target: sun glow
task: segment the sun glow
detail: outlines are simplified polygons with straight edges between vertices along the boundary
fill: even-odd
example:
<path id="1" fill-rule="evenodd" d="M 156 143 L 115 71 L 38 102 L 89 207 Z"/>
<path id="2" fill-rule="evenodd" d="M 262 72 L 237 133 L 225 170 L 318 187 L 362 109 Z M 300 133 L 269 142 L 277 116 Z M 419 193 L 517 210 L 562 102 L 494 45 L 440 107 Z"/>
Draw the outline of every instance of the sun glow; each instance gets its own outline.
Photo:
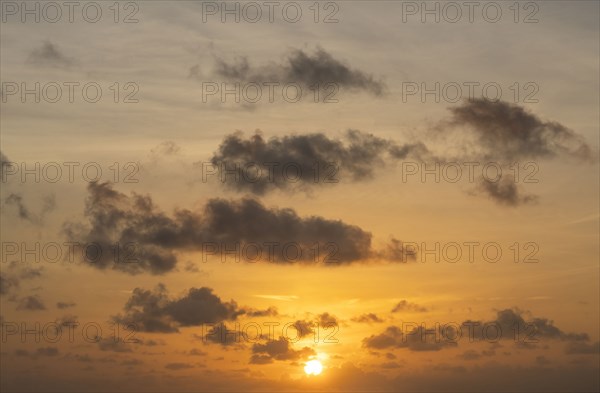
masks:
<path id="1" fill-rule="evenodd" d="M 318 375 L 322 373 L 323 367 L 320 361 L 318 360 L 309 360 L 305 365 L 304 370 L 307 375 Z"/>

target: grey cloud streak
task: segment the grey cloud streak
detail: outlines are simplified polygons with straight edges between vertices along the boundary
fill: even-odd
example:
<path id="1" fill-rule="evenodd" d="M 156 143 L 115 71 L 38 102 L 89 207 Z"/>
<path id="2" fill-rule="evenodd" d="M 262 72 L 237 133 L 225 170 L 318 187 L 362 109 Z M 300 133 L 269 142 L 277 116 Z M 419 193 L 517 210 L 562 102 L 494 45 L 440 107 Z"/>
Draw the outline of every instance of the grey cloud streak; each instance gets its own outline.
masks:
<path id="1" fill-rule="evenodd" d="M 84 213 L 88 223 L 66 223 L 64 231 L 70 240 L 99 244 L 102 250 L 111 250 L 115 244 L 135 244 L 134 259 L 128 260 L 122 254 L 117 261 L 109 252 L 105 252 L 90 265 L 100 269 L 111 268 L 133 274 L 148 272 L 160 275 L 176 268 L 178 251 L 208 252 L 214 244 L 229 249 L 249 245 L 278 244 L 269 255 L 262 255 L 262 261 L 277 263 L 295 263 L 337 265 L 365 261 L 371 258 L 407 261 L 398 257 L 399 241 L 395 242 L 385 250 L 377 251 L 371 245 L 372 235 L 357 226 L 317 216 L 301 217 L 291 208 L 267 208 L 255 199 L 245 198 L 239 200 L 209 199 L 201 210 L 178 209 L 170 217 L 155 206 L 150 196 L 135 194 L 128 196 L 115 190 L 107 183 L 90 183 Z M 295 244 L 295 250 L 301 250 L 290 257 L 284 253 L 283 245 Z M 321 257 L 315 258 L 315 244 L 320 249 Z M 252 256 L 243 255 L 247 260 L 258 261 Z"/>
<path id="2" fill-rule="evenodd" d="M 450 116 L 441 121 L 420 140 L 401 143 L 390 139 L 385 139 L 357 130 L 348 130 L 342 138 L 333 138 L 323 133 L 294 134 L 267 138 L 258 133 L 245 138 L 240 132 L 225 137 L 210 160 L 225 186 L 236 191 L 262 195 L 275 190 L 306 190 L 317 187 L 322 187 L 348 179 L 354 182 L 367 181 L 377 176 L 383 169 L 400 160 L 413 160 L 424 163 L 434 162 L 443 164 L 453 162 L 497 162 L 505 172 L 510 172 L 508 166 L 516 160 L 550 160 L 567 159 L 585 163 L 597 162 L 598 152 L 579 134 L 557 121 L 543 120 L 523 107 L 500 101 L 494 102 L 483 99 L 473 99 L 449 108 Z M 496 182 L 478 177 L 475 189 L 469 191 L 473 195 L 483 195 L 503 206 L 516 206 L 538 202 L 539 197 L 525 193 L 512 175 L 503 173 Z M 457 149 L 460 153 L 441 152 L 436 154 L 427 146 L 440 141 L 445 142 L 446 147 Z M 292 175 L 285 176 L 285 167 L 293 167 Z"/>
<path id="3" fill-rule="evenodd" d="M 364 91 L 377 96 L 384 95 L 386 88 L 385 83 L 362 71 L 354 68 L 335 58 L 328 52 L 321 48 L 317 48 L 313 53 L 308 53 L 300 49 L 295 49 L 290 52 L 281 63 L 271 62 L 257 66 L 251 65 L 247 57 L 238 57 L 232 63 L 215 56 L 214 74 L 220 77 L 225 78 L 229 81 L 251 82 L 260 83 L 266 82 L 285 83 L 296 83 L 307 89 L 317 84 L 321 86 L 328 83 L 332 83 L 343 89 L 345 88 L 356 91 Z M 191 68 L 191 74 L 197 73 L 198 65 Z"/>
<path id="4" fill-rule="evenodd" d="M 378 171 L 386 167 L 386 162 L 411 158 L 421 161 L 430 155 L 426 146 L 420 142 L 400 145 L 391 140 L 385 139 L 356 130 L 348 130 L 342 139 L 332 138 L 322 133 L 297 134 L 265 139 L 259 132 L 245 139 L 240 132 L 226 136 L 210 161 L 220 173 L 225 185 L 238 191 L 244 191 L 259 195 L 263 195 L 275 189 L 306 189 L 322 184 L 339 182 L 340 178 L 348 176 L 353 181 L 361 181 L 372 179 Z M 257 168 L 259 167 L 261 176 L 257 178 Z M 285 171 L 292 167 L 291 175 Z M 237 177 L 230 175 L 234 171 Z"/>

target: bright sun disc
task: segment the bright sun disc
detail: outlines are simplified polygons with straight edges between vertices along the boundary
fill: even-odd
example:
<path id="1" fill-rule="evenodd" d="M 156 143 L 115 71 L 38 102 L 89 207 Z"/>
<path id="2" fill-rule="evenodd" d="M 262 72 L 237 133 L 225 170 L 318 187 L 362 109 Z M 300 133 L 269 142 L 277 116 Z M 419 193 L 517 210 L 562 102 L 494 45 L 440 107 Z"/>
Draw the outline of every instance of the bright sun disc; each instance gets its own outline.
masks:
<path id="1" fill-rule="evenodd" d="M 307 375 L 318 375 L 322 372 L 323 368 L 322 363 L 318 360 L 311 360 L 307 362 L 306 363 L 304 369 L 304 370 Z"/>

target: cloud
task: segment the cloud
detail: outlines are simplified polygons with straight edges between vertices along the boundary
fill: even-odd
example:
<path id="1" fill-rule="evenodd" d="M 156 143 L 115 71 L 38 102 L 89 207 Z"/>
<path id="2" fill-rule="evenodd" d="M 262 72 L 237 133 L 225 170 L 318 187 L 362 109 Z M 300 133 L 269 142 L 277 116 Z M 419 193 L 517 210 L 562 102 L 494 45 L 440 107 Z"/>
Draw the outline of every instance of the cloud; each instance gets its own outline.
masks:
<path id="1" fill-rule="evenodd" d="M 6 197 L 4 201 L 7 205 L 16 207 L 20 218 L 26 220 L 31 220 L 31 214 L 27 208 L 24 204 L 22 199 L 23 199 L 21 195 L 12 193 Z"/>
<path id="2" fill-rule="evenodd" d="M 317 315 L 319 326 L 324 327 L 338 326 L 339 324 L 338 318 L 332 315 L 327 312 Z"/>
<path id="3" fill-rule="evenodd" d="M 377 171 L 383 169 L 388 161 L 410 158 L 422 159 L 430 154 L 425 145 L 419 142 L 400 145 L 391 140 L 384 139 L 356 130 L 347 130 L 343 139 L 331 138 L 322 133 L 288 135 L 281 137 L 272 137 L 266 140 L 259 132 L 245 139 L 240 132 L 226 136 L 211 159 L 212 169 L 217 171 L 222 182 L 231 189 L 262 195 L 277 189 L 284 190 L 308 189 L 315 186 L 338 183 L 342 179 L 349 179 L 353 181 L 361 181 L 372 179 Z"/>
<path id="4" fill-rule="evenodd" d="M 189 369 L 195 367 L 191 364 L 178 362 L 173 362 L 175 363 L 169 363 L 165 365 L 165 368 L 171 370 L 178 370 Z"/>
<path id="5" fill-rule="evenodd" d="M 477 321 L 467 320 L 462 323 L 462 333 L 463 337 L 472 337 L 476 339 L 494 338 L 514 340 L 520 343 L 529 344 L 537 343 L 541 339 L 553 339 L 580 342 L 589 341 L 589 336 L 585 333 L 566 333 L 554 325 L 553 321 L 543 318 L 535 317 L 527 321 L 523 318 L 523 311 L 516 309 L 506 309 L 497 311 L 496 319 L 489 321 Z M 488 326 L 494 326 L 490 329 Z"/>
<path id="6" fill-rule="evenodd" d="M 37 348 L 35 352 L 31 353 L 29 351 L 22 349 L 18 349 L 14 352 L 16 356 L 28 356 L 32 358 L 45 357 L 53 357 L 58 356 L 59 352 L 58 348 L 54 347 L 40 347 L 42 348 Z"/>
<path id="7" fill-rule="evenodd" d="M 138 359 L 125 359 L 127 360 L 123 360 L 120 364 L 124 366 L 128 366 L 132 367 L 133 366 L 137 366 L 143 364 L 144 362 Z"/>
<path id="8" fill-rule="evenodd" d="M 23 310 L 34 311 L 45 310 L 46 308 L 41 298 L 37 295 L 32 295 L 21 298 L 17 306 L 17 310 Z"/>
<path id="9" fill-rule="evenodd" d="M 298 320 L 293 324 L 293 325 L 297 332 L 298 337 L 301 338 L 315 333 L 314 327 L 314 323 L 310 321 Z"/>
<path id="10" fill-rule="evenodd" d="M 560 123 L 553 121 L 544 121 L 520 106 L 501 101 L 494 102 L 486 99 L 473 99 L 465 102 L 461 105 L 449 108 L 453 116 L 445 123 L 451 127 L 459 127 L 475 136 L 478 144 L 486 158 L 510 161 L 520 159 L 552 158 L 558 156 L 568 156 L 581 160 L 592 160 L 596 155 L 582 137 Z M 446 129 L 440 129 L 439 132 L 446 132 Z"/>
<path id="11" fill-rule="evenodd" d="M 445 146 L 451 146 L 460 153 L 443 152 L 433 154 L 422 139 L 402 144 L 356 130 L 348 130 L 342 138 L 331 138 L 323 133 L 295 134 L 265 139 L 260 132 L 246 138 L 239 132 L 226 136 L 210 160 L 211 168 L 203 167 L 203 178 L 216 175 L 229 189 L 263 195 L 274 190 L 307 190 L 318 185 L 333 184 L 341 180 L 362 181 L 374 178 L 378 171 L 396 160 L 413 159 L 422 162 L 434 161 L 440 163 L 500 160 L 499 166 L 509 172 L 508 165 L 519 159 L 528 159 L 570 157 L 585 161 L 596 160 L 598 155 L 585 141 L 583 137 L 558 122 L 542 120 L 522 107 L 500 101 L 496 102 L 475 99 L 450 108 L 451 116 L 427 135 L 433 136 L 432 142 L 444 138 Z M 514 177 L 504 173 L 496 182 L 478 178 L 477 188 L 472 193 L 485 195 L 501 204 L 511 206 L 535 202 L 537 198 L 531 195 L 522 195 Z M 465 141 L 456 138 L 455 131 L 472 138 Z"/>
<path id="12" fill-rule="evenodd" d="M 44 41 L 41 46 L 31 51 L 28 60 L 31 63 L 38 66 L 46 66 L 60 68 L 69 68 L 75 63 L 74 60 L 63 54 L 56 45 L 49 41 Z"/>
<path id="13" fill-rule="evenodd" d="M 240 315 L 244 313 L 233 300 L 229 302 L 224 302 L 212 292 L 212 289 L 204 287 L 198 288 L 190 288 L 183 296 L 173 299 L 169 297 L 167 289 L 164 285 L 160 284 L 153 290 L 146 290 L 139 288 L 134 289 L 132 295 L 124 307 L 124 314 L 115 316 L 114 321 L 125 325 L 134 324 L 136 331 L 169 333 L 178 332 L 180 327 L 197 326 L 205 324 L 213 324 L 228 320 L 234 320 Z"/>
<path id="14" fill-rule="evenodd" d="M 376 315 L 377 314 L 371 313 L 365 313 L 351 319 L 351 320 L 358 323 L 381 323 L 385 321 Z"/>
<path id="15" fill-rule="evenodd" d="M 25 266 L 21 263 L 17 261 L 13 261 L 9 263 L 4 272 L 0 272 L 0 295 L 6 295 L 15 291 L 18 289 L 22 280 L 28 280 L 42 277 L 43 268 L 34 268 L 27 266 Z"/>
<path id="16" fill-rule="evenodd" d="M 496 161 L 504 172 L 496 182 L 480 178 L 476 188 L 469 193 L 474 195 L 481 194 L 504 206 L 515 206 L 539 202 L 537 196 L 523 193 L 513 175 L 507 175 L 513 162 L 523 160 L 570 158 L 583 162 L 595 162 L 599 154 L 588 145 L 583 137 L 557 121 L 544 121 L 521 106 L 501 101 L 492 101 L 484 99 L 466 100 L 462 105 L 450 107 L 451 117 L 441 123 L 442 125 L 436 128 L 434 135 L 448 139 L 458 140 L 456 132 L 462 133 L 468 140 L 460 141 L 461 145 L 470 147 L 471 152 L 465 153 L 470 148 L 464 148 L 458 157 L 447 158 L 448 161 L 462 160 L 467 161 Z"/>
<path id="17" fill-rule="evenodd" d="M 42 198 L 42 206 L 40 212 L 37 214 L 33 213 L 26 205 L 22 193 L 11 192 L 4 200 L 5 205 L 14 207 L 15 208 L 20 219 L 30 222 L 34 224 L 39 224 L 43 223 L 46 214 L 54 210 L 56 206 L 55 195 L 47 195 Z"/>
<path id="18" fill-rule="evenodd" d="M 57 302 L 56 305 L 57 308 L 60 309 L 64 309 L 76 306 L 76 303 L 72 302 Z"/>
<path id="19" fill-rule="evenodd" d="M 165 156 L 169 156 L 176 155 L 180 153 L 181 149 L 175 142 L 171 141 L 164 141 L 152 149 L 151 150 L 151 155 L 160 156 L 164 155 Z"/>
<path id="20" fill-rule="evenodd" d="M 455 343 L 444 338 L 440 339 L 435 329 L 427 329 L 421 326 L 414 328 L 404 334 L 401 328 L 396 326 L 389 326 L 382 333 L 368 337 L 363 340 L 363 346 L 367 348 L 379 350 L 393 348 L 406 348 L 412 351 L 438 351 L 444 348 L 455 345 Z"/>
<path id="21" fill-rule="evenodd" d="M 303 359 L 307 359 L 310 355 L 315 355 L 316 353 L 312 348 L 304 347 L 299 350 L 294 350 L 289 341 L 285 337 L 280 337 L 276 340 L 268 340 L 265 344 L 257 343 L 252 346 L 252 352 L 253 354 L 249 363 L 258 364 L 265 364 L 270 363 L 276 360 L 283 361 L 291 361 Z"/>
<path id="22" fill-rule="evenodd" d="M 104 338 L 98 337 L 96 338 L 98 346 L 101 351 L 107 351 L 121 353 L 127 353 L 134 352 L 130 345 L 131 343 L 125 341 L 125 339 L 118 337 L 108 337 Z"/>
<path id="23" fill-rule="evenodd" d="M 244 341 L 247 338 L 244 333 L 239 331 L 235 330 L 228 329 L 225 323 L 220 323 L 210 328 L 210 329 L 207 333 L 202 339 L 207 341 L 225 346 L 238 343 L 243 339 Z"/>
<path id="24" fill-rule="evenodd" d="M 513 340 L 524 349 L 535 348 L 535 344 L 541 339 L 552 339 L 566 341 L 573 343 L 584 343 L 590 340 L 586 333 L 567 333 L 554 326 L 553 322 L 547 319 L 535 317 L 529 321 L 525 321 L 520 310 L 505 309 L 497 312 L 496 319 L 489 321 L 477 321 L 467 320 L 460 324 L 438 325 L 434 328 L 427 329 L 425 325 L 414 327 L 410 323 L 404 327 L 390 326 L 383 332 L 363 339 L 363 346 L 370 349 L 405 348 L 415 351 L 436 351 L 451 346 L 457 345 L 461 339 L 482 341 L 487 340 L 495 342 L 499 340 Z M 577 348 L 585 351 L 593 347 L 580 344 L 571 344 L 571 349 Z M 481 354 L 487 356 L 493 354 L 493 352 L 488 351 Z M 476 356 L 471 353 L 466 353 L 465 356 L 473 358 Z"/>
<path id="25" fill-rule="evenodd" d="M 9 163 L 11 162 L 9 158 L 1 151 L 0 152 L 0 173 L 3 184 L 5 179 L 4 179 L 7 174 L 6 172 L 8 164 Z"/>
<path id="26" fill-rule="evenodd" d="M 473 195 L 483 195 L 503 206 L 515 206 L 539 202 L 537 196 L 523 193 L 514 176 L 505 174 L 511 172 L 513 163 L 517 161 L 567 158 L 582 162 L 597 162 L 598 154 L 585 140 L 582 136 L 557 121 L 545 121 L 521 106 L 501 101 L 492 101 L 485 99 L 472 99 L 464 102 L 460 105 L 450 107 L 451 116 L 441 122 L 439 126 L 434 128 L 431 134 L 436 139 L 443 139 L 446 146 L 451 145 L 460 153 L 454 155 L 446 154 L 445 162 L 469 161 L 474 162 L 490 161 L 498 163 L 503 173 L 497 182 L 486 179 L 478 179 L 476 189 L 469 191 Z M 460 136 L 466 138 L 461 141 Z"/>
<path id="27" fill-rule="evenodd" d="M 589 344 L 585 342 L 579 341 L 572 341 L 567 344 L 565 351 L 566 354 L 596 354 L 596 355 L 600 354 L 600 342 L 597 342 Z"/>
<path id="28" fill-rule="evenodd" d="M 492 181 L 482 178 L 478 184 L 478 190 L 474 193 L 480 193 L 484 194 L 499 204 L 509 206 L 517 206 L 523 204 L 534 204 L 538 202 L 539 198 L 535 195 L 531 195 L 529 194 L 523 195 L 516 182 L 514 176 L 510 175 L 503 175 L 496 181 Z"/>
<path id="29" fill-rule="evenodd" d="M 391 311 L 393 313 L 403 311 L 422 312 L 426 312 L 429 310 L 428 309 L 424 307 L 414 303 L 411 303 L 406 300 L 402 300 L 398 303 L 397 303 Z"/>
<path id="30" fill-rule="evenodd" d="M 384 82 L 377 80 L 372 76 L 360 70 L 354 69 L 333 57 L 330 53 L 321 48 L 317 48 L 313 53 L 307 53 L 300 49 L 293 50 L 286 57 L 283 63 L 271 63 L 256 67 L 251 65 L 246 57 L 239 57 L 233 62 L 228 62 L 218 57 L 215 58 L 215 74 L 230 81 L 263 83 L 268 82 L 287 84 L 295 83 L 307 89 L 318 84 L 320 88 L 331 82 L 341 88 L 356 91 L 364 91 L 377 96 L 383 95 L 386 89 Z M 190 71 L 190 75 L 198 75 L 198 66 L 193 66 Z"/>
<path id="31" fill-rule="evenodd" d="M 242 310 L 245 315 L 251 317 L 259 317 L 274 316 L 278 316 L 279 314 L 276 308 L 274 307 L 269 307 L 266 309 L 262 310 L 250 309 Z"/>
<path id="32" fill-rule="evenodd" d="M 401 366 L 398 362 L 392 361 L 390 362 L 385 362 L 381 364 L 379 364 L 379 368 L 384 369 L 394 369 L 401 368 Z"/>
<path id="33" fill-rule="evenodd" d="M 17 279 L 4 273 L 0 272 L 0 295 L 5 295 L 11 292 L 19 286 L 19 283 Z"/>
<path id="34" fill-rule="evenodd" d="M 78 317 L 75 315 L 64 315 L 56 320 L 56 323 L 61 326 L 76 326 L 78 323 Z"/>
<path id="35" fill-rule="evenodd" d="M 59 352 L 58 348 L 54 347 L 41 347 L 43 348 L 39 348 L 36 350 L 36 354 L 42 356 L 57 356 Z"/>
<path id="36" fill-rule="evenodd" d="M 464 360 L 470 361 L 471 360 L 476 360 L 481 358 L 485 356 L 491 356 L 495 355 L 495 351 L 491 350 L 491 351 L 484 350 L 480 352 L 473 350 L 468 350 L 456 356 Z"/>
<path id="37" fill-rule="evenodd" d="M 70 223 L 65 225 L 65 232 L 68 238 L 74 241 L 98 244 L 105 252 L 90 265 L 102 269 L 112 268 L 133 274 L 144 272 L 160 274 L 173 270 L 177 262 L 176 251 L 202 252 L 204 257 L 219 255 L 220 250 L 238 250 L 232 258 L 254 262 L 258 260 L 276 263 L 296 263 L 334 265 L 366 260 L 370 258 L 396 258 L 398 253 L 380 252 L 371 247 L 371 234 L 357 226 L 317 216 L 301 217 L 291 208 L 267 208 L 255 199 L 245 198 L 239 200 L 209 199 L 203 209 L 194 211 L 183 209 L 176 210 L 172 216 L 167 215 L 155 207 L 151 198 L 133 193 L 131 197 L 115 191 L 109 183 L 90 183 L 84 213 L 88 220 L 88 225 Z M 111 251 L 114 244 L 129 244 L 134 246 L 132 253 L 121 253 L 117 260 Z"/>
<path id="38" fill-rule="evenodd" d="M 1 199 L 6 207 L 10 207 L 15 209 L 18 216 L 21 220 L 27 221 L 38 225 L 43 224 L 45 216 L 56 208 L 56 199 L 53 194 L 43 195 L 41 198 L 41 208 L 39 213 L 34 213 L 26 204 L 22 192 L 16 191 L 15 188 L 13 177 L 8 175 L 13 175 L 19 171 L 13 172 L 14 166 L 18 167 L 18 163 L 12 162 L 4 153 L 0 151 L 0 174 L 2 185 L 2 190 L 8 194 Z"/>
<path id="39" fill-rule="evenodd" d="M 292 325 L 296 330 L 297 337 L 300 338 L 313 334 L 315 334 L 317 330 L 314 328 L 321 328 L 330 329 L 334 327 L 339 326 L 339 322 L 338 318 L 331 314 L 327 312 L 316 315 L 310 320 L 299 320 L 295 321 Z"/>

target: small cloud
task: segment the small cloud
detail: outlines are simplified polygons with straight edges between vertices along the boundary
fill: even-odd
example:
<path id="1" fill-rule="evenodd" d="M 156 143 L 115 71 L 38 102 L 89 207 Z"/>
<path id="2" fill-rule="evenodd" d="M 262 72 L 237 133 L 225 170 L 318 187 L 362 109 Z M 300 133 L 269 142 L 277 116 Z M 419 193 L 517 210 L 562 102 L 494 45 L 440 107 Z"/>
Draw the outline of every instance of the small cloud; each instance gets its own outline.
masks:
<path id="1" fill-rule="evenodd" d="M 417 304 L 413 303 L 411 303 L 405 300 L 401 300 L 400 302 L 395 305 L 391 312 L 394 313 L 402 311 L 422 312 L 426 312 L 429 310 L 428 309 Z"/>
<path id="2" fill-rule="evenodd" d="M 56 45 L 49 41 L 44 41 L 41 46 L 33 50 L 28 57 L 28 61 L 33 64 L 39 66 L 46 66 L 60 68 L 69 68 L 75 63 L 74 60 L 64 55 Z"/>
<path id="3" fill-rule="evenodd" d="M 376 315 L 377 314 L 371 313 L 366 313 L 359 316 L 355 317 L 351 319 L 353 322 L 364 323 L 381 323 L 385 321 Z"/>
<path id="4" fill-rule="evenodd" d="M 76 306 L 76 303 L 70 302 L 60 302 L 60 301 L 56 303 L 56 307 L 59 309 L 64 309 Z"/>
<path id="5" fill-rule="evenodd" d="M 45 310 L 46 308 L 41 298 L 37 295 L 31 295 L 20 299 L 16 310 L 25 310 L 34 311 Z"/>
<path id="6" fill-rule="evenodd" d="M 174 363 L 169 363 L 166 365 L 165 366 L 166 369 L 173 370 L 178 370 L 189 369 L 194 367 L 193 365 L 186 363 L 176 362 Z"/>

